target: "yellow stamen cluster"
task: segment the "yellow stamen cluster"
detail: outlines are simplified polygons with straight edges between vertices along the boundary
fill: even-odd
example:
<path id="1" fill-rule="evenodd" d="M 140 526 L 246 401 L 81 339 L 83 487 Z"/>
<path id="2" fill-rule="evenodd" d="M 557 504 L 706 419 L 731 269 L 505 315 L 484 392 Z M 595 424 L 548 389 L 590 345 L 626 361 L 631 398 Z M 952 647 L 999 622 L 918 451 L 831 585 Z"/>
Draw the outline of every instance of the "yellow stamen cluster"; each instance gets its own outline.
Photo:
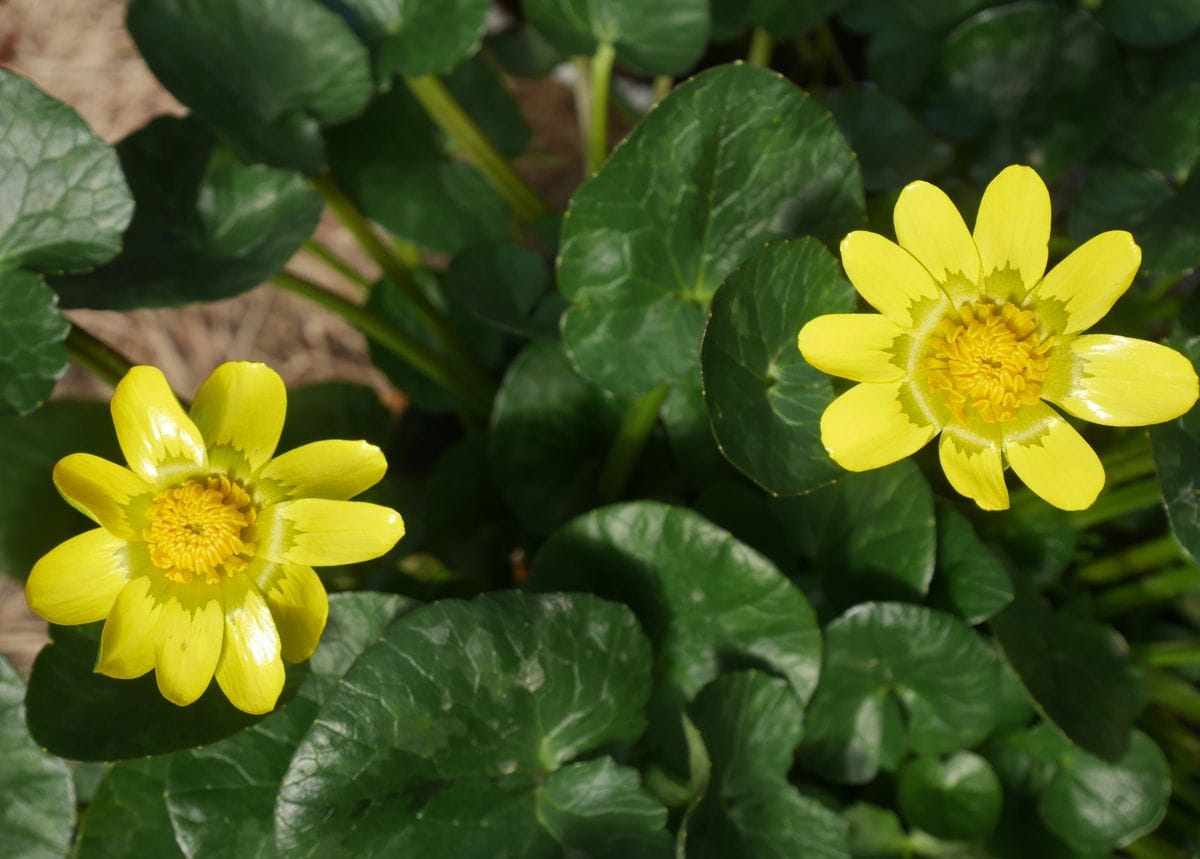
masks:
<path id="1" fill-rule="evenodd" d="M 1039 399 L 1048 364 L 1047 355 L 1055 338 L 1039 339 L 1034 313 L 1007 302 L 1000 308 L 989 302 L 981 301 L 972 306 L 963 304 L 955 317 L 948 317 L 940 323 L 929 340 L 930 351 L 924 362 L 930 387 L 945 394 L 945 402 L 961 423 L 966 422 L 964 408 L 968 403 L 979 418 L 990 424 L 1012 420 L 1021 406 L 1035 404 Z"/>
<path id="2" fill-rule="evenodd" d="M 160 492 L 152 502 L 143 534 L 152 562 L 171 580 L 182 583 L 191 582 L 196 575 L 203 575 L 209 584 L 217 584 L 223 575 L 230 575 L 246 568 L 246 558 L 253 554 L 255 546 L 244 538 L 245 530 L 254 523 L 257 512 L 247 492 L 223 474 L 202 480 L 192 480 Z"/>

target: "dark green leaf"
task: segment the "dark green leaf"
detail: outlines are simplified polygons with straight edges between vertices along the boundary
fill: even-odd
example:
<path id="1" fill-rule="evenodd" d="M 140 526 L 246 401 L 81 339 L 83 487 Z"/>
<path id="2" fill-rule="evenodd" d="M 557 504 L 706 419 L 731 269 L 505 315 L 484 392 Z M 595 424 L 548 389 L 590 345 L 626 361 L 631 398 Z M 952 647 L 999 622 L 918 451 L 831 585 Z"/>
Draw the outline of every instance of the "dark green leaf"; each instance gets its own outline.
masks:
<path id="1" fill-rule="evenodd" d="M 628 406 L 628 400 L 616 398 L 577 375 L 556 340 L 533 342 L 511 363 L 495 402 L 488 446 L 493 478 L 518 521 L 534 533 L 545 534 L 572 517 L 600 503 L 596 482 L 614 436 Z"/>
<path id="2" fill-rule="evenodd" d="M 1200 83 L 1191 83 L 1160 92 L 1139 110 L 1136 119 L 1123 129 L 1119 137 L 1118 148 L 1125 155 L 1140 165 L 1160 171 L 1176 182 L 1183 183 L 1200 157 Z"/>
<path id="3" fill-rule="evenodd" d="M 367 51 L 341 18 L 311 0 L 132 0 L 126 23 L 144 59 L 161 82 L 202 121 L 215 129 L 248 159 L 316 174 L 325 162 L 319 126 L 346 120 L 362 111 L 373 89 Z"/>
<path id="4" fill-rule="evenodd" d="M 722 454 L 714 436 L 703 394 L 698 370 L 671 386 L 660 410 L 660 416 L 677 470 L 690 487 L 702 488 L 714 482 L 740 481 L 740 476 Z"/>
<path id="5" fill-rule="evenodd" d="M 70 843 L 75 823 L 75 801 L 70 769 L 64 761 L 43 752 L 27 733 L 24 715 L 25 684 L 7 659 L 0 655 L 0 758 L 4 763 L 0 770 L 0 829 L 0 855 L 14 859 L 47 859 L 64 855 Z"/>
<path id="6" fill-rule="evenodd" d="M 345 855 L 560 856 L 565 847 L 554 835 L 572 839 L 606 816 L 613 839 L 650 840 L 649 800 L 640 794 L 636 778 L 595 762 L 586 770 L 569 770 L 548 789 L 544 780 L 582 754 L 629 744 L 641 733 L 649 684 L 649 649 L 633 615 L 623 607 L 586 596 L 503 594 L 484 595 L 469 603 L 449 600 L 412 611 L 392 623 L 379 641 L 360 656 L 326 704 L 296 752 L 282 786 L 276 820 L 277 847 L 288 856 Z M 540 802 L 556 803 L 571 800 L 548 828 L 537 813 Z M 591 779 L 592 800 L 580 782 Z"/>
<path id="7" fill-rule="evenodd" d="M 733 464 L 762 487 L 775 494 L 794 494 L 815 488 L 844 473 L 827 455 L 820 439 L 820 415 L 835 397 L 829 376 L 810 367 L 797 348 L 797 334 L 806 322 L 822 314 L 852 312 L 856 305 L 855 292 L 843 276 L 837 262 L 819 242 L 808 238 L 799 241 L 775 242 L 763 248 L 729 276 L 714 297 L 701 348 L 702 379 L 709 420 L 722 452 Z"/>
<path id="8" fill-rule="evenodd" d="M 574 855 L 577 851 L 583 855 L 619 859 L 631 856 L 666 855 L 669 841 L 665 830 L 666 808 L 641 789 L 638 771 L 617 765 L 607 758 L 568 765 L 550 774 L 537 794 L 537 817 L 541 824 L 563 847 L 566 855 Z"/>
<path id="9" fill-rule="evenodd" d="M 752 27 L 760 26 L 777 38 L 785 38 L 802 35 L 848 4 L 848 0 L 712 0 L 712 37 L 714 41 L 723 41 L 737 37 Z"/>
<path id="10" fill-rule="evenodd" d="M 317 440 L 334 439 L 366 440 L 387 449 L 394 430 L 394 418 L 382 404 L 376 391 L 365 385 L 334 381 L 314 384 L 289 390 L 286 421 L 277 449 L 282 452 Z"/>
<path id="11" fill-rule="evenodd" d="M 523 336 L 550 339 L 557 338 L 559 321 L 566 304 L 553 285 L 547 265 L 540 255 L 505 240 L 468 247 L 453 257 L 448 274 L 448 285 L 451 292 L 460 303 L 483 321 L 498 329 Z"/>
<path id="12" fill-rule="evenodd" d="M 33 668 L 26 700 L 30 732 L 39 744 L 62 757 L 84 761 L 104 761 L 157 755 L 210 743 L 237 732 L 263 719 L 233 708 L 214 682 L 196 703 L 184 708 L 168 702 L 159 691 L 152 673 L 135 680 L 117 680 L 94 672 L 102 623 L 73 627 L 51 626 L 51 643 L 40 652 Z M 288 666 L 288 680 L 278 706 L 284 706 L 307 671 L 307 666 Z"/>
<path id="13" fill-rule="evenodd" d="M 936 536 L 933 497 L 925 477 L 911 461 L 902 461 L 886 468 L 860 473 L 846 473 L 834 484 L 802 496 L 775 500 L 771 505 L 793 545 L 823 577 L 823 585 L 835 602 L 845 604 L 867 598 L 919 600 L 925 593 L 933 576 L 936 548 Z"/>
<path id="14" fill-rule="evenodd" d="M 523 0 L 522 7 L 531 22 L 552 45 L 569 54 L 593 54 L 600 44 L 612 45 L 621 59 L 650 74 L 678 75 L 690 70 L 703 54 L 709 34 L 708 4 L 703 0 L 674 0 L 667 5 L 648 0 Z"/>
<path id="15" fill-rule="evenodd" d="M 1115 630 L 1097 623 L 1077 607 L 1054 612 L 1023 577 L 1013 578 L 1015 600 L 990 622 L 1001 649 L 1039 710 L 1077 745 L 1106 760 L 1116 761 L 1128 752 L 1131 727 L 1145 700 L 1145 679 L 1136 661 L 1131 658 L 1125 641 Z"/>
<path id="16" fill-rule="evenodd" d="M 975 522 L 980 535 L 994 551 L 1011 559 L 1013 563 L 1009 568 L 1019 570 L 1041 588 L 1058 581 L 1072 560 L 1076 543 L 1076 532 L 1067 513 L 1044 503 L 1037 502 L 1021 505 L 1015 509 L 987 516 Z"/>
<path id="17" fill-rule="evenodd" d="M 454 253 L 470 244 L 503 239 L 509 206 L 476 170 L 468 164 L 448 159 L 441 149 L 437 129 L 402 83 L 396 82 L 391 91 L 376 98 L 361 116 L 327 131 L 330 167 L 335 180 L 365 213 L 395 235 L 439 253 Z"/>
<path id="18" fill-rule="evenodd" d="M 377 78 L 386 82 L 396 73 L 408 76 L 444 73 L 477 49 L 483 35 L 490 0 L 320 0 L 327 6 L 342 14 L 370 49 Z"/>
<path id="19" fill-rule="evenodd" d="M 273 831 L 275 797 L 297 744 L 315 717 L 320 704 L 333 694 L 338 681 L 359 654 L 377 640 L 386 625 L 413 605 L 401 597 L 366 592 L 331 595 L 329 620 L 321 642 L 310 662 L 311 674 L 288 706 L 241 733 L 207 747 L 170 756 L 166 778 L 167 808 L 181 848 L 188 857 L 202 856 L 207 859 L 275 856 Z"/>
<path id="20" fill-rule="evenodd" d="M 534 27 L 519 21 L 507 29 L 486 38 L 486 43 L 491 52 L 507 73 L 523 77 L 537 78 L 547 75 L 559 64 L 568 60 L 567 56 L 546 41 Z"/>
<path id="21" fill-rule="evenodd" d="M 847 809 L 843 815 L 849 826 L 849 843 L 852 856 L 856 859 L 899 859 L 908 856 L 910 849 L 908 835 L 905 831 L 898 816 L 891 810 L 860 802 Z"/>
<path id="22" fill-rule="evenodd" d="M 1003 796 L 1000 782 L 985 758 L 969 752 L 960 752 L 943 759 L 924 757 L 907 762 L 899 771 L 898 798 L 900 807 L 912 825 L 940 838 L 955 840 L 973 840 L 987 835 L 997 824 L 1002 810 Z"/>
<path id="23" fill-rule="evenodd" d="M 509 91 L 495 66 L 484 52 L 480 52 L 466 59 L 443 78 L 443 82 L 457 101 L 502 154 L 511 158 L 523 154 L 529 147 L 531 132 L 514 97 Z"/>
<path id="24" fill-rule="evenodd" d="M 17 74 L 0 67 L 0 187 L 4 202 L 0 210 L 0 267 L 18 266 L 42 272 L 79 270 L 105 262 L 119 252 L 122 235 L 134 207 L 113 150 L 95 136 L 74 110 L 49 96 Z"/>
<path id="25" fill-rule="evenodd" d="M 917 121 L 903 104 L 891 96 L 874 88 L 860 86 L 835 90 L 823 94 L 822 100 L 832 112 L 848 142 L 857 154 L 862 167 L 865 191 L 870 192 L 901 186 L 912 180 L 933 177 L 949 166 L 954 153 L 951 146 L 935 137 Z"/>
<path id="26" fill-rule="evenodd" d="M 165 806 L 165 777 L 168 763 L 167 759 L 126 761 L 112 767 L 102 782 L 85 816 L 74 856 L 78 859 L 140 859 L 147 857 L 170 859 L 184 856 L 177 844 Z"/>
<path id="27" fill-rule="evenodd" d="M 1192 409 L 1189 413 L 1171 422 L 1152 428 L 1150 434 L 1156 464 L 1162 486 L 1162 492 L 1172 532 L 1194 561 L 1200 561 L 1200 410 Z M 1184 354 L 1195 364 L 1200 363 L 1200 336 L 1176 341 L 1171 344 Z"/>
<path id="28" fill-rule="evenodd" d="M 832 241 L 863 221 L 861 179 L 853 155 L 827 113 L 795 86 L 770 71 L 747 66 L 724 66 L 705 72 L 676 89 L 644 119 L 598 173 L 575 193 L 564 221 L 558 271 L 560 288 L 573 305 L 563 321 L 563 336 L 580 372 L 608 389 L 633 395 L 684 375 L 696 364 L 700 332 L 708 302 L 717 286 L 761 244 L 772 239 L 807 234 Z"/>
<path id="29" fill-rule="evenodd" d="M 1200 27 L 1200 5 L 1192 0 L 1104 0 L 1098 7 L 1096 14 L 1100 21 L 1122 42 L 1137 47 L 1157 47 L 1181 41 Z"/>
<path id="30" fill-rule="evenodd" d="M 814 614 L 802 594 L 767 559 L 691 510 L 648 501 L 606 507 L 578 518 L 552 535 L 535 559 L 529 586 L 539 590 L 583 590 L 633 606 L 654 646 L 658 683 L 668 688 L 673 702 L 687 701 L 716 676 L 723 664 L 761 664 L 787 678 L 800 701 L 807 700 L 816 684 L 822 645 Z"/>
<path id="31" fill-rule="evenodd" d="M 868 77 L 884 90 L 908 102 L 915 101 L 926 94 L 926 84 L 937 64 L 940 42 L 929 38 L 926 32 L 907 23 L 884 29 L 873 35 L 867 47 L 866 64 Z"/>
<path id="32" fill-rule="evenodd" d="M 978 536 L 970 522 L 948 502 L 939 502 L 936 507 L 937 523 L 937 556 L 936 569 L 930 590 L 930 605 L 952 612 L 972 624 L 982 623 L 1013 601 L 1012 583 L 1004 565 Z"/>
<path id="33" fill-rule="evenodd" d="M 121 254 L 110 263 L 88 273 L 56 278 L 51 281 L 66 307 L 117 309 L 169 306 L 227 298 L 253 288 L 279 270 L 315 228 L 321 211 L 321 201 L 294 172 L 241 163 L 195 120 L 164 117 L 155 120 L 119 143 L 118 152 L 138 205 Z"/>
<path id="34" fill-rule="evenodd" d="M 4 475 L 5 491 L 0 494 L 0 572 L 23 580 L 40 556 L 93 524 L 63 501 L 52 481 L 52 468 L 60 458 L 75 452 L 88 452 L 113 460 L 121 459 L 108 408 L 102 403 L 55 400 L 31 416 L 0 418 L 0 470 Z"/>
<path id="35" fill-rule="evenodd" d="M 869 603 L 857 606 L 826 627 L 826 652 L 820 683 L 806 715 L 806 732 L 800 756 L 807 767 L 832 781 L 859 784 L 872 780 L 880 768 L 894 769 L 905 747 L 920 754 L 942 754 L 973 746 L 990 733 L 999 696 L 999 664 L 971 628 L 951 615 L 917 606 L 895 603 Z"/>
<path id="36" fill-rule="evenodd" d="M 702 802 L 688 815 L 685 834 L 688 857 L 817 857 L 821 859 L 849 859 L 846 824 L 836 813 L 798 792 L 785 778 L 801 734 L 802 707 L 788 683 L 758 672 L 748 671 L 721 676 L 702 690 L 691 710 L 712 759 L 712 776 Z"/>
<path id="37" fill-rule="evenodd" d="M 56 295 L 35 272 L 0 268 L 0 414 L 29 414 L 39 407 L 49 395 L 55 383 L 66 370 L 67 352 L 64 343 L 71 324 L 58 312 Z"/>
<path id="38" fill-rule="evenodd" d="M 1089 13 L 1046 2 L 1023 2 L 981 12 L 959 26 L 945 39 L 924 115 L 934 130 L 958 139 L 981 139 L 981 148 L 975 153 L 973 170 L 976 180 L 987 180 L 1009 163 L 1029 163 L 1048 179 L 1054 179 L 1098 146 L 1114 115 L 1111 105 L 1122 84 L 1119 57 L 1108 36 Z"/>

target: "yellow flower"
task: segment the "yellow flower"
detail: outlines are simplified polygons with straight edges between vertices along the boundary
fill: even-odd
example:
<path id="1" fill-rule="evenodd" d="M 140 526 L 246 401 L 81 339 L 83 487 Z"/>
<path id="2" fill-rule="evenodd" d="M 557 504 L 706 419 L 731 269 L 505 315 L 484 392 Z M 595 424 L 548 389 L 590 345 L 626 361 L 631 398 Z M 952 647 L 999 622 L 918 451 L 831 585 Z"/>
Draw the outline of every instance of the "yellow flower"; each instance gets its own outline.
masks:
<path id="1" fill-rule="evenodd" d="M 380 449 L 363 441 L 326 440 L 305 445 L 273 458 L 286 411 L 286 390 L 279 376 L 264 364 L 238 362 L 220 365 L 199 388 L 189 414 L 183 411 L 159 369 L 134 366 L 117 386 L 110 407 L 127 468 L 89 454 L 72 454 L 57 462 L 52 478 L 68 502 L 101 525 L 61 544 L 38 561 L 25 584 L 29 607 L 52 623 L 71 625 L 105 620 L 96 671 L 115 678 L 136 678 L 153 669 L 163 696 L 182 707 L 198 699 L 214 676 L 231 703 L 249 713 L 272 710 L 284 684 L 283 659 L 297 663 L 311 656 L 328 617 L 327 593 L 311 567 L 360 562 L 385 554 L 405 532 L 401 517 L 391 508 L 346 500 L 379 482 L 387 467 Z"/>
<path id="2" fill-rule="evenodd" d="M 1089 507 L 1104 484 L 1104 469 L 1092 448 L 1048 402 L 1073 416 L 1108 426 L 1139 426 L 1173 419 L 1188 411 L 1198 398 L 1197 375 L 1186 357 L 1160 344 L 1118 336 L 1082 333 L 1098 322 L 1130 285 L 1140 263 L 1140 250 L 1129 233 L 1115 230 L 1094 237 L 1045 274 L 1051 223 L 1050 195 L 1040 177 L 1030 167 L 1014 165 L 1003 170 L 986 188 L 972 234 L 948 196 L 928 182 L 913 182 L 902 191 L 893 213 L 898 245 L 873 232 L 854 231 L 841 242 L 842 262 L 854 287 L 880 314 L 827 314 L 804 325 L 797 342 L 806 360 L 820 371 L 860 382 L 829 405 L 821 419 L 822 442 L 834 460 L 852 472 L 878 468 L 916 452 L 940 431 L 939 458 L 951 486 L 986 510 L 1008 508 L 1002 456 L 1020 479 L 1050 504 L 1071 510 Z"/>

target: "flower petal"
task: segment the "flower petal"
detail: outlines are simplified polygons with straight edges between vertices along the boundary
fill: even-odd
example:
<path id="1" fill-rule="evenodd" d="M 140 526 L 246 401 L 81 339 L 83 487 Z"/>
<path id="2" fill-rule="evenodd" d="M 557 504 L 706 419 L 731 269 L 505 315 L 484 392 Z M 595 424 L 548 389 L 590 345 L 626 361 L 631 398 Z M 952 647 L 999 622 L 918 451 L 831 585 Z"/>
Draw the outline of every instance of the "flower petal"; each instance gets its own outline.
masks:
<path id="1" fill-rule="evenodd" d="M 1049 193 L 1042 179 L 1032 168 L 1022 165 L 1011 165 L 1000 172 L 985 189 L 976 220 L 973 238 L 978 250 L 984 280 L 996 270 L 1012 269 L 1018 272 L 1024 289 L 1021 295 L 1015 297 L 1018 302 L 1040 281 L 1045 271 L 1051 227 L 1051 203 Z"/>
<path id="2" fill-rule="evenodd" d="M 1082 510 L 1092 505 L 1104 484 L 1105 476 L 1101 462 L 1093 450 L 1076 430 L 1048 406 L 1042 403 L 1025 407 L 1030 419 L 1005 431 L 1004 453 L 1017 476 L 1036 494 L 1052 505 L 1065 510 Z"/>
<path id="3" fill-rule="evenodd" d="M 304 445 L 282 454 L 269 462 L 257 477 L 256 488 L 265 504 L 290 498 L 313 497 L 341 500 L 348 499 L 371 487 L 383 477 L 387 467 L 386 459 L 379 448 L 364 441 L 326 440 Z"/>
<path id="4" fill-rule="evenodd" d="M 135 535 L 137 525 L 131 521 L 129 506 L 133 499 L 150 492 L 150 488 L 143 479 L 127 468 L 90 454 L 78 453 L 62 458 L 56 465 L 53 472 L 54 483 L 70 504 L 116 536 L 129 539 Z"/>
<path id="5" fill-rule="evenodd" d="M 155 666 L 155 645 L 159 621 L 162 615 L 163 603 L 149 575 L 135 575 L 119 593 L 103 628 L 99 656 L 95 671 L 118 679 L 130 679 L 142 676 Z"/>
<path id="6" fill-rule="evenodd" d="M 283 428 L 287 400 L 286 387 L 277 373 L 265 364 L 249 362 L 227 362 L 216 368 L 197 391 L 190 414 L 207 443 L 214 465 L 229 470 L 253 472 L 267 462 L 274 452 Z"/>
<path id="7" fill-rule="evenodd" d="M 937 427 L 910 414 L 901 398 L 903 383 L 885 384 L 861 383 L 838 397 L 824 412 L 821 419 L 821 440 L 830 456 L 841 466 L 851 471 L 865 471 L 890 464 L 916 452 L 936 434 Z"/>
<path id="8" fill-rule="evenodd" d="M 1172 420 L 1190 410 L 1200 394 L 1196 372 L 1188 359 L 1174 349 L 1150 341 L 1111 335 L 1084 335 L 1074 339 L 1066 352 L 1069 357 L 1062 384 L 1048 385 L 1042 395 L 1075 416 L 1096 423 L 1111 426 L 1142 426 Z"/>
<path id="9" fill-rule="evenodd" d="M 923 302 L 937 302 L 942 300 L 942 294 L 931 276 L 910 253 L 881 235 L 866 231 L 855 231 L 847 235 L 841 242 L 840 249 L 843 265 L 849 278 L 857 290 L 869 304 L 897 325 L 907 329 L 913 326 L 913 306 Z"/>
<path id="10" fill-rule="evenodd" d="M 177 584 L 169 589 L 158 629 L 156 647 L 156 677 L 158 688 L 165 698 L 180 706 L 191 704 L 200 697 L 210 684 L 222 650 L 223 634 L 223 616 L 222 603 L 214 587 L 203 581 L 184 585 Z"/>
<path id="11" fill-rule="evenodd" d="M 155 367 L 137 366 L 132 368 L 118 384 L 111 402 L 111 410 L 119 443 L 131 469 L 153 485 L 207 470 L 207 456 L 203 438 L 195 425 L 183 410 L 162 373 Z"/>
<path id="12" fill-rule="evenodd" d="M 937 282 L 944 283 L 958 276 L 972 284 L 980 283 L 980 260 L 976 246 L 958 210 L 950 199 L 942 190 L 927 182 L 918 181 L 909 184 L 902 191 L 894 209 L 894 224 L 899 244 L 921 263 Z"/>
<path id="13" fill-rule="evenodd" d="M 222 583 L 225 607 L 224 626 L 224 644 L 216 670 L 217 683 L 233 705 L 244 712 L 259 714 L 268 712 L 274 708 L 284 684 L 285 674 L 280 655 L 280 640 L 269 608 L 254 584 L 245 576 L 236 576 Z"/>
<path id="14" fill-rule="evenodd" d="M 269 608 L 281 641 L 283 658 L 289 662 L 301 662 L 309 658 L 317 647 L 328 617 L 328 598 L 324 586 L 311 567 L 294 564 L 271 564 L 258 579 L 258 586 Z"/>
<path id="15" fill-rule="evenodd" d="M 1130 285 L 1140 265 L 1141 251 L 1129 232 L 1111 231 L 1096 236 L 1078 248 L 1055 266 L 1034 289 L 1030 296 L 1040 317 L 1046 311 L 1041 305 L 1052 302 L 1061 305 L 1063 318 L 1055 333 L 1070 334 L 1085 330 L 1102 318 Z"/>
<path id="16" fill-rule="evenodd" d="M 904 371 L 892 361 L 892 345 L 904 332 L 893 322 L 881 314 L 828 314 L 811 319 L 801 330 L 798 337 L 798 347 L 808 363 L 824 373 L 863 382 L 888 382 L 901 380 Z"/>
<path id="17" fill-rule="evenodd" d="M 1009 508 L 1009 496 L 1004 477 L 999 434 L 995 439 L 983 438 L 966 432 L 957 427 L 946 426 L 943 430 L 939 444 L 939 460 L 949 482 L 957 492 L 975 501 L 980 508 L 986 510 L 1003 510 Z"/>
<path id="18" fill-rule="evenodd" d="M 356 563 L 378 557 L 389 551 L 404 534 L 404 524 L 399 514 L 390 508 L 363 502 L 305 498 L 275 504 L 261 511 L 255 526 L 259 554 L 275 562 L 322 566 Z"/>
<path id="19" fill-rule="evenodd" d="M 90 623 L 104 619 L 110 612 L 118 595 L 130 579 L 126 541 L 115 537 L 102 527 L 80 534 L 60 544 L 36 562 L 25 584 L 26 600 L 32 610 L 51 623 L 66 625 Z"/>

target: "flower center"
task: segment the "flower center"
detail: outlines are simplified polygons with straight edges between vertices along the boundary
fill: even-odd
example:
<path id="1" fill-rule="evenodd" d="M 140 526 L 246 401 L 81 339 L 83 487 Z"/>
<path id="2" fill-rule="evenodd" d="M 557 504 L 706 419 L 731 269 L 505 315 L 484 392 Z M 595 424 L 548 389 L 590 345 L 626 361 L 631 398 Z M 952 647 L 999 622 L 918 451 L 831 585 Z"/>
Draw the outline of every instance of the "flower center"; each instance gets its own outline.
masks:
<path id="1" fill-rule="evenodd" d="M 981 301 L 972 306 L 964 305 L 958 309 L 957 316 L 944 319 L 934 330 L 928 341 L 929 351 L 924 363 L 930 386 L 935 390 L 944 392 L 946 404 L 960 421 L 965 423 L 964 408 L 969 405 L 978 417 L 990 424 L 1014 419 L 1020 406 L 1035 404 L 1039 399 L 1048 364 L 1047 354 L 1053 344 L 1054 337 L 1039 338 L 1034 314 L 1009 302 L 998 308 L 992 303 Z"/>
<path id="2" fill-rule="evenodd" d="M 253 524 L 257 512 L 247 492 L 240 486 L 223 475 L 201 480 L 193 480 L 162 491 L 154 499 L 148 512 L 148 523 L 143 532 L 151 560 L 170 580 L 185 583 L 202 574 L 210 585 L 218 583 L 223 575 L 229 575 L 245 568 L 248 558 L 255 550 L 254 543 L 244 539 L 245 531 Z"/>

